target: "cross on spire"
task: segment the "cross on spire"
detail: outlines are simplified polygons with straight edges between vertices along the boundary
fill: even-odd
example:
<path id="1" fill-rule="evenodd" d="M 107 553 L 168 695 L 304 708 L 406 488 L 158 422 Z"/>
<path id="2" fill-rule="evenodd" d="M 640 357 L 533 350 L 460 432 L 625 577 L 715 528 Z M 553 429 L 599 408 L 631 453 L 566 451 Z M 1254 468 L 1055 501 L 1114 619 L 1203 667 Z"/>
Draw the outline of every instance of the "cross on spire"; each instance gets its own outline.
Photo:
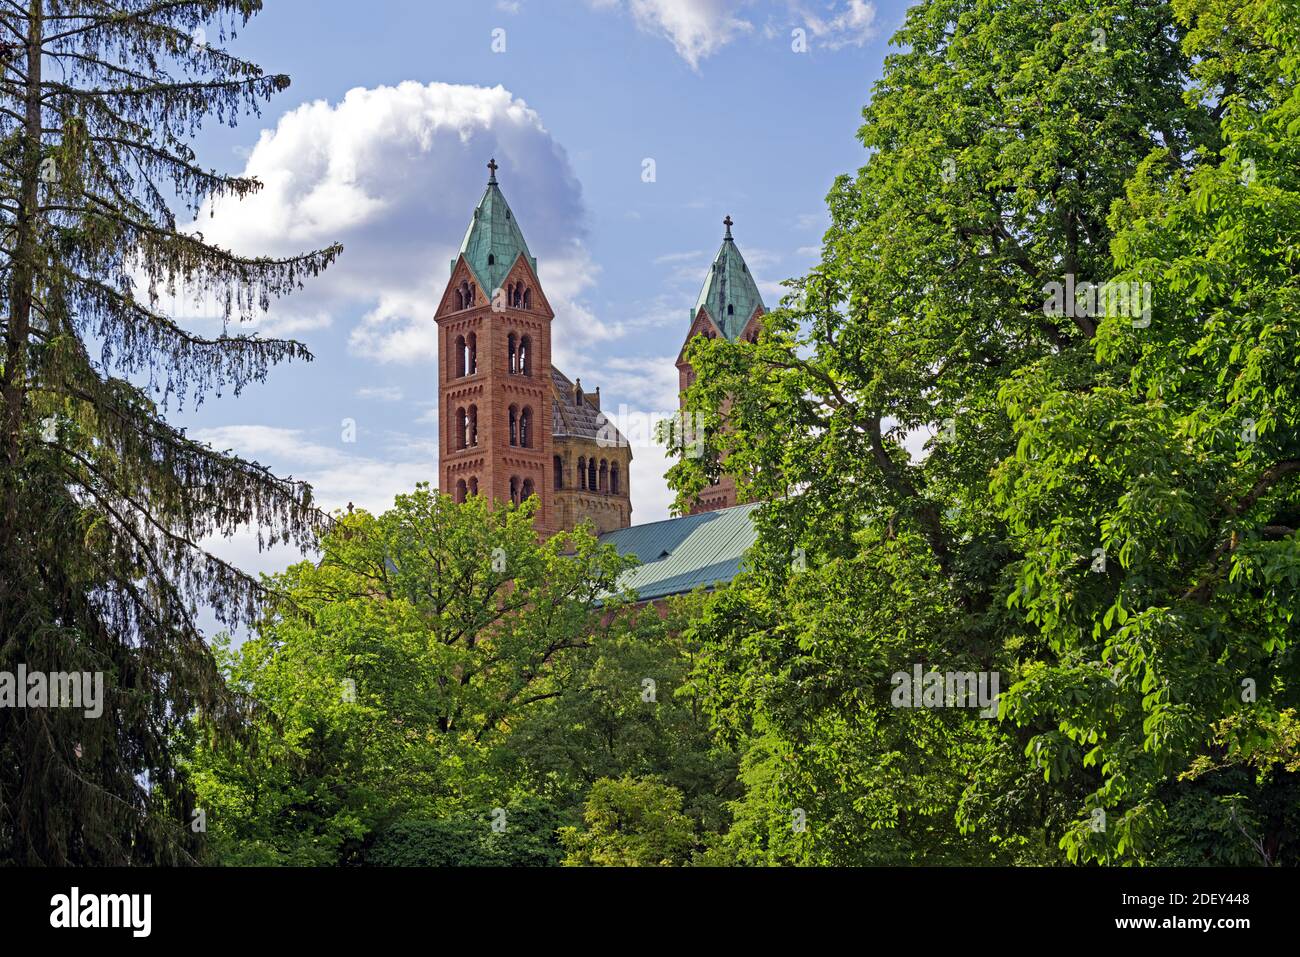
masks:
<path id="1" fill-rule="evenodd" d="M 727 215 L 723 222 L 726 228 L 725 239 L 732 239 L 731 226 L 734 225 L 733 221 L 729 215 Z"/>
<path id="2" fill-rule="evenodd" d="M 494 158 L 491 158 L 487 166 L 490 172 L 489 184 L 497 184 L 496 172 L 499 167 Z"/>

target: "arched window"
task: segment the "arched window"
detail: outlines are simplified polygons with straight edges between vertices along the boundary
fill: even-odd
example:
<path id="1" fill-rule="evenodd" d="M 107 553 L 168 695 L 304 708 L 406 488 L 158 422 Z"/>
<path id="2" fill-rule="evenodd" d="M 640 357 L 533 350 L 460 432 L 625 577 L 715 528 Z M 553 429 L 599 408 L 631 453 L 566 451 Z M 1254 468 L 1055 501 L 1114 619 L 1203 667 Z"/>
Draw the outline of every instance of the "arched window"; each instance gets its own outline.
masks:
<path id="1" fill-rule="evenodd" d="M 620 465 L 616 462 L 611 464 L 610 469 L 610 492 L 616 494 L 620 494 Z"/>
<path id="2" fill-rule="evenodd" d="M 464 363 L 466 375 L 473 375 L 477 373 L 477 343 L 476 334 L 471 332 L 466 339 L 466 351 Z"/>
<path id="3" fill-rule="evenodd" d="M 591 491 L 596 491 L 598 487 L 597 483 L 598 479 L 597 468 L 597 462 L 595 458 L 591 458 L 588 462 L 587 489 Z"/>
<path id="4" fill-rule="evenodd" d="M 467 484 L 465 480 L 461 479 L 456 483 L 455 498 L 456 503 L 463 503 L 466 501 L 467 493 Z"/>
<path id="5" fill-rule="evenodd" d="M 508 364 L 507 368 L 509 374 L 516 374 L 518 366 L 518 357 L 517 340 L 514 333 L 510 333 L 507 338 L 508 360 Z"/>
<path id="6" fill-rule="evenodd" d="M 457 336 L 455 344 L 456 360 L 456 377 L 464 377 L 466 374 L 466 342 L 464 336 Z"/>
<path id="7" fill-rule="evenodd" d="M 468 430 L 467 447 L 475 447 L 478 445 L 478 411 L 476 405 L 471 405 L 468 412 Z"/>
<path id="8" fill-rule="evenodd" d="M 523 336 L 519 343 L 518 362 L 518 371 L 524 375 L 531 375 L 531 341 L 529 336 Z"/>
<path id="9" fill-rule="evenodd" d="M 521 414 L 519 422 L 519 445 L 524 448 L 532 448 L 532 411 L 530 407 L 525 407 Z"/>
<path id="10" fill-rule="evenodd" d="M 530 478 L 525 478 L 523 484 L 521 501 L 526 501 L 527 499 L 535 494 L 535 486 L 533 480 Z"/>
<path id="11" fill-rule="evenodd" d="M 495 258 L 493 254 L 489 254 L 488 259 L 488 266 L 495 265 Z"/>
<path id="12" fill-rule="evenodd" d="M 522 308 L 526 310 L 531 310 L 531 289 L 525 289 L 523 293 Z"/>
<path id="13" fill-rule="evenodd" d="M 560 455 L 553 456 L 553 467 L 554 471 L 553 482 L 554 489 L 564 489 L 564 469 L 563 460 Z"/>
<path id="14" fill-rule="evenodd" d="M 513 475 L 510 479 L 510 499 L 512 503 L 517 505 L 520 503 L 519 490 L 519 478 Z"/>
<path id="15" fill-rule="evenodd" d="M 608 465 L 607 460 L 600 460 L 599 475 L 599 491 L 604 492 L 608 492 Z"/>
<path id="16" fill-rule="evenodd" d="M 458 408 L 456 414 L 456 427 L 454 435 L 455 445 L 455 449 L 464 449 L 468 446 L 466 442 L 467 436 L 467 416 L 465 408 Z"/>
<path id="17" fill-rule="evenodd" d="M 727 315 L 734 315 L 734 305 L 729 303 L 727 306 Z"/>
<path id="18" fill-rule="evenodd" d="M 466 280 L 462 281 L 456 292 L 455 300 L 457 309 L 466 309 L 473 306 L 475 298 L 475 287 Z"/>
<path id="19" fill-rule="evenodd" d="M 586 461 L 585 457 L 579 457 L 577 467 L 577 471 L 579 488 L 583 490 L 587 489 L 587 476 Z"/>
<path id="20" fill-rule="evenodd" d="M 469 479 L 468 490 L 470 495 L 478 496 L 479 492 L 478 480 L 475 476 Z"/>
<path id="21" fill-rule="evenodd" d="M 519 423 L 518 410 L 516 406 L 512 405 L 508 409 L 509 427 L 509 446 L 518 446 L 519 442 Z"/>

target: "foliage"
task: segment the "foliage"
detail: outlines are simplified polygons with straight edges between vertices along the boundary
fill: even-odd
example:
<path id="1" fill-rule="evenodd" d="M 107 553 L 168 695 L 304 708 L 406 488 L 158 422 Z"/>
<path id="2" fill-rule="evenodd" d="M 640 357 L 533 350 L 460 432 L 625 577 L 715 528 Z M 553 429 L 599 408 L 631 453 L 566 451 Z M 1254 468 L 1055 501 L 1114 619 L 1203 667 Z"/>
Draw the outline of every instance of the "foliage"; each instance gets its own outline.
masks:
<path id="1" fill-rule="evenodd" d="M 1300 774 L 1295 627 L 1300 578 L 1300 0 L 925 0 L 910 10 L 863 115 L 864 167 L 835 181 L 821 260 L 764 319 L 757 341 L 696 340 L 686 351 L 695 373 L 685 404 L 705 422 L 703 457 L 683 456 L 669 474 L 683 507 L 724 472 L 754 501 L 758 542 L 733 586 L 638 608 L 616 583 L 631 563 L 584 530 L 538 541 L 534 503 L 454 502 L 421 486 L 382 515 L 345 514 L 319 539 L 322 556 L 254 586 L 194 543 L 254 519 L 299 542 L 319 527 L 305 490 L 169 432 L 146 393 L 107 371 L 145 372 L 171 395 L 255 379 L 297 344 L 187 337 L 133 295 L 129 275 L 225 288 L 239 318 L 329 263 L 335 249 L 286 263 L 239 259 L 175 228 L 149 175 L 166 176 L 181 194 L 247 193 L 256 184 L 201 174 L 182 151 L 179 127 L 208 107 L 249 106 L 284 83 L 217 51 L 181 42 L 201 15 L 247 16 L 256 3 L 180 3 L 109 21 L 72 2 L 85 24 L 48 35 L 35 0 L 19 30 L 29 49 L 88 44 L 66 83 L 41 85 L 39 56 L 5 60 L 6 225 L 6 282 L 0 614 L 4 660 L 111 664 L 116 722 L 91 736 L 64 716 L 0 717 L 0 795 L 23 796 L 0 825 L 9 856 L 33 860 L 153 860 L 181 855 L 155 818 L 162 808 L 181 821 L 198 794 L 217 863 L 578 866 L 1007 864 L 1274 865 L 1300 862 Z M 141 59 L 152 49 L 225 82 L 200 95 L 165 76 L 158 93 L 79 89 L 77 82 L 132 83 L 98 54 Z M 238 619 L 263 590 L 275 595 L 242 647 L 217 646 L 223 689 L 183 599 L 223 601 Z M 900 695 L 900 683 L 949 673 L 996 680 L 997 704 Z M 17 791 L 32 753 L 42 782 L 66 781 L 73 742 L 86 741 L 78 782 Z M 131 813 L 100 810 L 73 827 L 67 810 L 119 794 Z M 118 149 L 141 152 L 145 181 L 125 180 Z M 32 122 L 27 107 L 57 116 L 57 135 Z M 101 364 L 87 358 L 87 334 L 107 344 Z M 54 182 L 33 178 L 50 153 Z M 133 783 L 147 770 L 155 797 Z"/>
<path id="2" fill-rule="evenodd" d="M 191 821 L 193 790 L 176 764 L 171 738 L 190 711 L 203 709 L 213 730 L 228 737 L 239 729 L 238 714 L 195 622 L 196 605 L 205 603 L 232 626 L 254 614 L 261 592 L 257 582 L 205 551 L 200 542 L 253 524 L 263 540 L 309 544 L 322 523 L 305 485 L 276 478 L 259 465 L 199 444 L 165 422 L 166 405 L 259 382 L 278 361 L 311 359 L 303 344 L 228 333 L 206 338 L 183 328 L 161 310 L 161 299 L 179 287 L 214 304 L 225 322 L 251 320 L 335 260 L 338 246 L 285 259 L 241 256 L 216 246 L 178 219 L 172 205 L 248 196 L 261 184 L 203 168 L 188 143 L 206 115 L 231 125 L 289 83 L 221 48 L 261 8 L 257 0 L 25 0 L 5 4 L 0 20 L 0 326 L 0 668 L 103 673 L 106 706 L 98 720 L 67 709 L 0 709 L 0 860 L 32 864 L 122 864 L 188 861 L 198 847 Z"/>
<path id="3" fill-rule="evenodd" d="M 1240 827 L 1262 848 L 1255 861 L 1297 860 L 1289 813 L 1298 794 L 1284 713 L 1295 705 L 1293 622 L 1300 542 L 1297 530 L 1296 328 L 1298 7 L 1294 0 L 1139 2 L 929 0 L 910 9 L 859 132 L 871 155 L 858 174 L 835 182 L 821 263 L 797 281 L 756 342 L 696 341 L 687 352 L 697 374 L 686 403 L 709 423 L 705 456 L 676 464 L 670 477 L 684 503 L 723 471 L 762 506 L 753 568 L 696 626 L 704 648 L 694 681 L 721 733 L 744 748 L 763 741 L 765 802 L 737 817 L 753 831 L 750 859 L 773 854 L 764 816 L 805 808 L 811 846 L 782 855 L 832 863 L 1188 861 L 1242 863 Z M 965 709 L 894 707 L 891 676 L 914 668 L 998 674 L 1002 693 L 996 722 Z M 1137 294 L 1061 301 L 1058 288 L 1114 281 Z M 1236 768 L 1183 777 L 1204 762 Z"/>
<path id="4" fill-rule="evenodd" d="M 737 753 L 715 740 L 699 697 L 686 682 L 698 653 L 691 627 L 711 599 L 703 593 L 680 596 L 656 607 L 630 610 L 614 619 L 608 629 L 592 636 L 588 650 L 577 662 L 563 693 L 518 721 L 500 754 L 504 772 L 534 793 L 570 794 L 576 802 L 598 779 L 624 776 L 655 777 L 683 792 L 686 812 L 708 833 L 722 833 L 731 821 L 727 803 L 739 796 Z"/>
<path id="5" fill-rule="evenodd" d="M 1119 280 L 1150 284 L 1154 309 L 1149 328 L 1109 314 L 1098 329 L 1092 379 L 1085 390 L 1043 360 L 1004 385 L 1002 399 L 1018 439 L 1017 452 L 996 470 L 993 491 L 1022 559 L 1011 600 L 1047 641 L 1054 654 L 1010 691 L 1008 717 L 1025 724 L 1050 716 L 1058 725 L 1029 742 L 1043 767 L 1099 768 L 1101 772 L 1087 804 L 1112 811 L 1105 832 L 1076 825 L 1062 842 L 1070 856 L 1106 859 L 1154 852 L 1172 798 L 1167 780 L 1223 747 L 1214 732 L 1246 715 L 1264 742 L 1276 739 L 1282 710 L 1296 704 L 1293 638 L 1300 565 L 1300 491 L 1288 476 L 1300 469 L 1296 367 L 1300 356 L 1299 291 L 1294 268 L 1300 236 L 1300 100 L 1295 93 L 1300 40 L 1295 3 L 1175 3 L 1189 30 L 1184 48 L 1196 61 L 1188 101 L 1214 103 L 1223 143 L 1203 145 L 1190 166 L 1157 149 L 1143 161 L 1111 215 Z M 1262 806 L 1279 786 L 1294 801 L 1295 776 L 1266 772 L 1238 786 Z M 1093 574 L 1076 557 L 1094 542 L 1110 557 L 1103 574 Z M 1275 845 L 1287 830 L 1276 813 L 1262 827 Z"/>
<path id="6" fill-rule="evenodd" d="M 606 593 L 629 563 L 584 530 L 540 543 L 534 528 L 535 503 L 493 510 L 480 496 L 460 505 L 422 485 L 379 517 L 360 512 L 343 516 L 322 542 L 322 561 L 295 565 L 271 583 L 281 598 L 258 623 L 257 636 L 223 658 L 230 683 L 252 702 L 253 749 L 209 746 L 205 727 L 197 729 L 192 771 L 212 829 L 225 846 L 261 845 L 283 862 L 356 862 L 377 833 L 400 819 L 449 819 L 453 833 L 467 817 L 484 820 L 490 808 L 507 807 L 520 788 L 494 757 L 516 724 L 563 692 L 592 639 L 608 630 L 601 618 L 622 600 Z M 606 611 L 593 607 L 604 596 Z"/>
<path id="7" fill-rule="evenodd" d="M 568 827 L 560 829 L 560 836 L 567 853 L 563 863 L 569 866 L 672 866 L 687 863 L 696 844 L 696 836 L 691 819 L 682 812 L 683 796 L 676 788 L 652 778 L 636 778 L 629 775 L 619 779 L 601 779 L 593 784 L 588 794 L 583 813 L 585 828 Z"/>
<path id="8" fill-rule="evenodd" d="M 442 820 L 402 819 L 382 831 L 366 854 L 366 863 L 374 866 L 435 867 L 523 867 L 559 866 L 564 854 L 557 832 L 570 818 L 542 800 L 532 798 L 504 808 L 504 816 L 458 814 Z M 502 820 L 505 828 L 496 830 L 490 826 L 494 820 Z"/>

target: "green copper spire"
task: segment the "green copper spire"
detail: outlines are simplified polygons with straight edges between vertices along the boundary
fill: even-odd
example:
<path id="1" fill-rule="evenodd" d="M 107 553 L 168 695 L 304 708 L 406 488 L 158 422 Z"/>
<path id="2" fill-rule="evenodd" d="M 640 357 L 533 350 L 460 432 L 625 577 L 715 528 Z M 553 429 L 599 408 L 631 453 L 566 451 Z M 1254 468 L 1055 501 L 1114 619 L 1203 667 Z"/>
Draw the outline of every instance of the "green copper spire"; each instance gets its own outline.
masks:
<path id="1" fill-rule="evenodd" d="M 507 275 L 522 252 L 535 272 L 537 267 L 536 259 L 531 255 L 517 222 L 499 187 L 496 176 L 498 166 L 493 158 L 488 165 L 490 176 L 486 190 L 475 211 L 462 243 L 460 250 L 484 291 L 489 296 L 504 283 Z"/>
<path id="2" fill-rule="evenodd" d="M 725 236 L 692 312 L 692 321 L 703 306 L 726 338 L 733 341 L 737 339 L 756 309 L 763 307 L 761 296 L 744 260 L 735 243 L 731 232 L 732 220 L 729 215 L 724 221 Z"/>

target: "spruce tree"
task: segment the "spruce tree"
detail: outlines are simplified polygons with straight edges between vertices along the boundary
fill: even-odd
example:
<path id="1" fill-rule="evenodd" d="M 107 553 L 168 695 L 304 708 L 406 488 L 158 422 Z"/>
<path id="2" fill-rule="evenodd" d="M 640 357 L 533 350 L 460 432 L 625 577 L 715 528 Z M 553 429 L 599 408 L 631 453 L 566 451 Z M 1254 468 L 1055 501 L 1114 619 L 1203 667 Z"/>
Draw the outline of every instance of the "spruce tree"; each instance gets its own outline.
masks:
<path id="1" fill-rule="evenodd" d="M 201 709 L 225 735 L 240 727 L 238 704 L 225 689 L 195 616 L 208 605 L 229 628 L 248 620 L 261 598 L 259 582 L 205 550 L 203 542 L 252 524 L 264 540 L 308 546 L 323 521 L 304 484 L 277 477 L 259 465 L 194 441 L 165 420 L 167 409 L 262 380 L 275 362 L 312 358 L 301 343 L 238 333 L 241 326 L 335 260 L 339 246 L 283 259 L 243 256 L 209 243 L 183 220 L 212 198 L 248 196 L 258 182 L 202 168 L 190 143 L 205 116 L 233 124 L 290 83 L 222 49 L 262 6 L 257 0 L 8 0 L 0 10 L 0 324 L 0 671 L 103 672 L 105 702 L 100 718 L 69 707 L 0 708 L 0 861 L 34 864 L 176 863 L 192 860 L 198 839 L 189 787 L 169 754 L 180 722 Z M 163 303 L 183 289 L 220 305 L 222 334 L 200 337 L 169 317 Z"/>

